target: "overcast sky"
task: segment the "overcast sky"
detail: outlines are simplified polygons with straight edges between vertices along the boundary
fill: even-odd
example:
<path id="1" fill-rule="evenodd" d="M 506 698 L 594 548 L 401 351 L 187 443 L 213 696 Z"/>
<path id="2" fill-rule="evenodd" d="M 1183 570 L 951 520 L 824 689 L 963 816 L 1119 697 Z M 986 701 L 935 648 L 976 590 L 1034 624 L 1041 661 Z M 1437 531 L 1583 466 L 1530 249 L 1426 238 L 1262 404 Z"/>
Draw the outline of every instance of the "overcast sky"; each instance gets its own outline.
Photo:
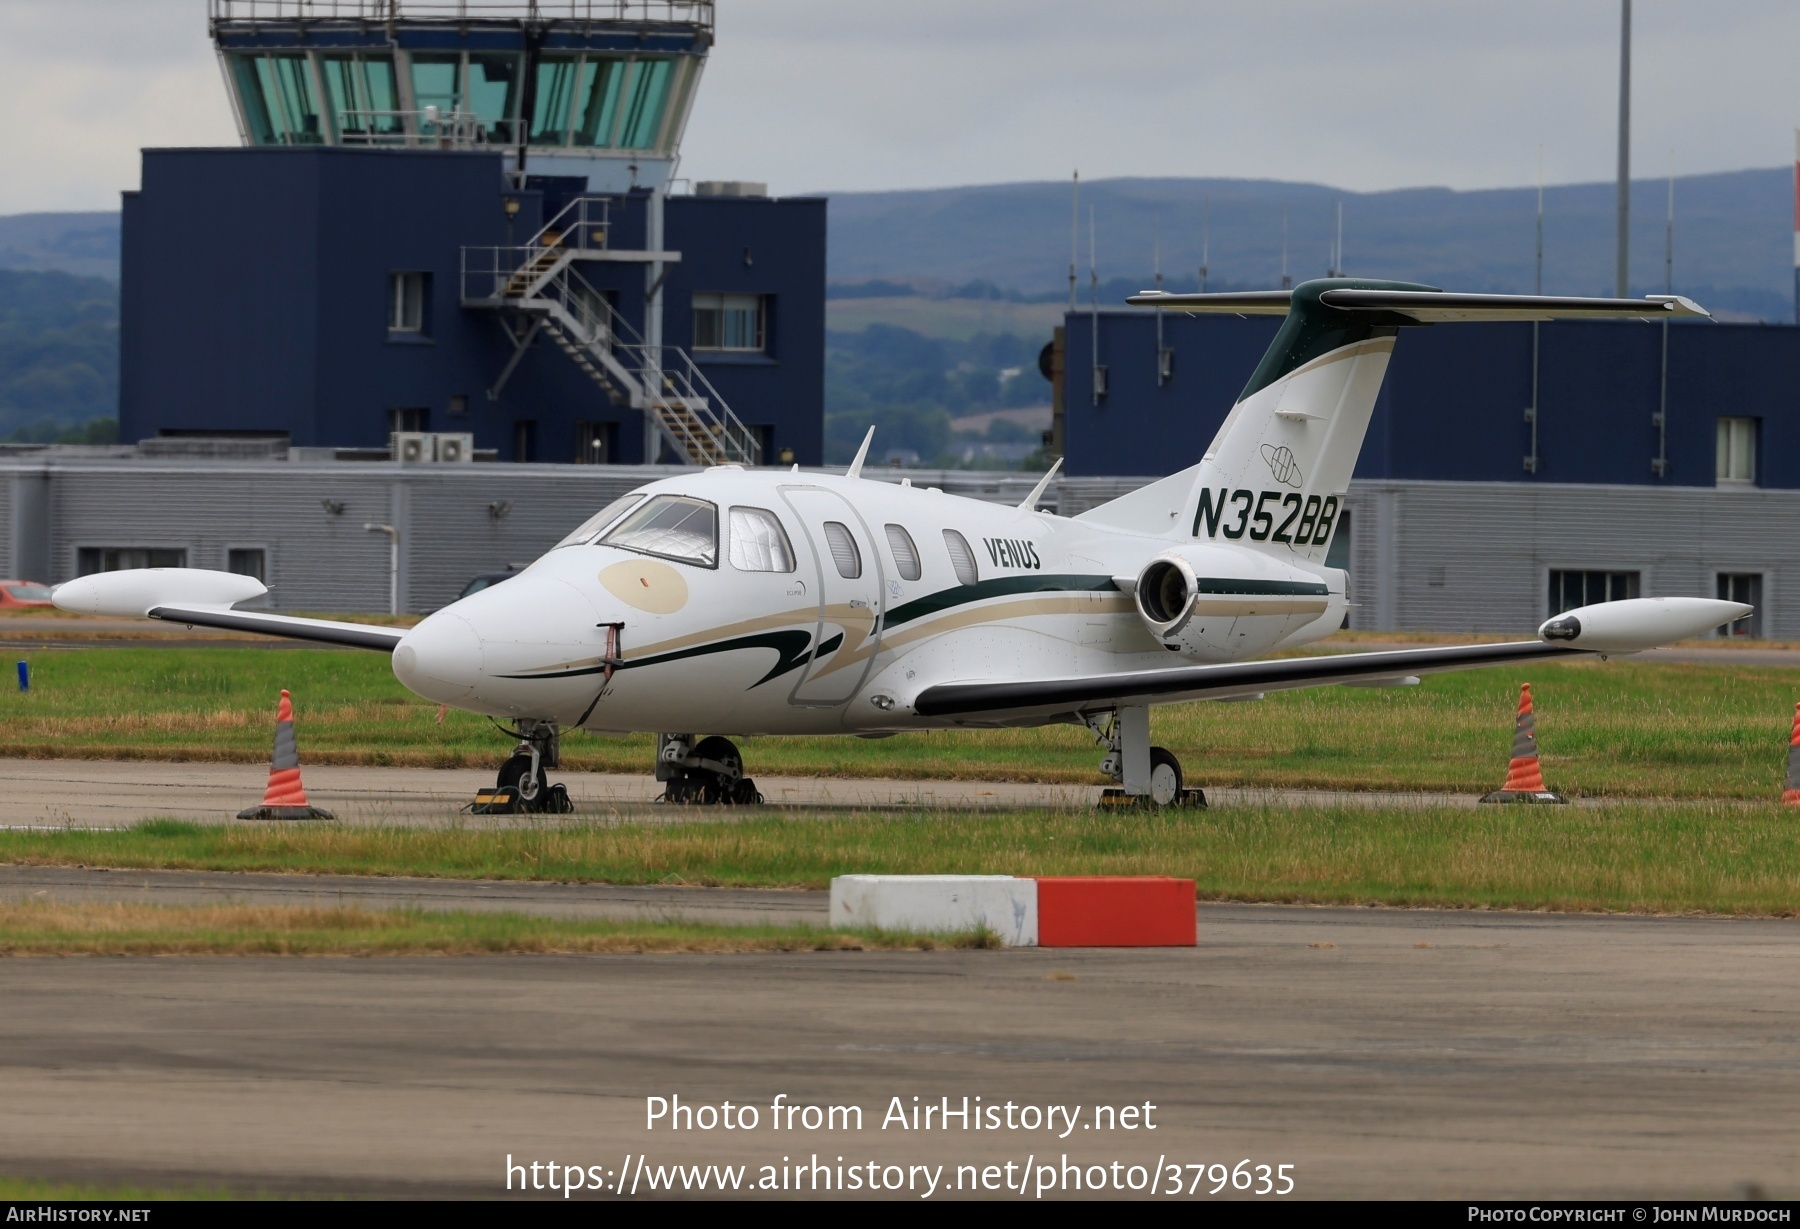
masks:
<path id="1" fill-rule="evenodd" d="M 1067 176 L 1233 176 L 1315 181 L 1358 191 L 1429 184 L 1465 188 L 1532 183 L 1541 143 L 1550 182 L 1610 179 L 1615 169 L 1618 0 L 1358 0 L 1268 0 L 1234 3 L 1193 0 L 718 0 L 718 38 L 684 143 L 684 176 L 768 181 L 777 193 L 942 186 Z M 235 143 L 202 0 L 0 0 L 0 212 L 116 208 L 118 191 L 137 185 L 139 147 Z M 1786 163 L 1800 112 L 1800 5 L 1776 0 L 1638 0 L 1634 7 L 1634 173 L 1649 175 L 1726 170 Z"/>

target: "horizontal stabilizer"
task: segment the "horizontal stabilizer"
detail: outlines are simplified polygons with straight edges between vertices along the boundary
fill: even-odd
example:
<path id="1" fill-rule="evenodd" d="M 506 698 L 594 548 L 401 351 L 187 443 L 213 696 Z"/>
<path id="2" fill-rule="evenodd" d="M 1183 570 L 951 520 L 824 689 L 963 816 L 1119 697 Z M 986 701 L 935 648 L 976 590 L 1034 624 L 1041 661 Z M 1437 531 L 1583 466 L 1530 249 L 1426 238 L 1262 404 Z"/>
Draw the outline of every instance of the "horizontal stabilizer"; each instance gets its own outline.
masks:
<path id="1" fill-rule="evenodd" d="M 1688 298 L 1675 295 L 1656 295 L 1640 299 L 1529 295 L 1466 294 L 1427 290 L 1395 290 L 1346 287 L 1322 290 L 1317 297 L 1322 306 L 1344 312 L 1381 318 L 1378 322 L 1395 324 L 1476 321 L 1636 318 L 1658 319 L 1709 318 L 1711 314 Z M 1173 294 L 1150 291 L 1128 297 L 1127 303 L 1187 312 L 1286 315 L 1292 291 L 1203 294 Z"/>

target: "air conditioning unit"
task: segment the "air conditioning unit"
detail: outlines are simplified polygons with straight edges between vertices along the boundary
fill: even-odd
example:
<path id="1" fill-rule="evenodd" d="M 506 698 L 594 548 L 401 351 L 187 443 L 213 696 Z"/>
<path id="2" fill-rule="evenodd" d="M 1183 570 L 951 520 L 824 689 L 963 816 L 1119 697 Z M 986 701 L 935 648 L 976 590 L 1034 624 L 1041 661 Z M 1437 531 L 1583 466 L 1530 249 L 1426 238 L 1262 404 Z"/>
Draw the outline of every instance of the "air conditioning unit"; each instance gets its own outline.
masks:
<path id="1" fill-rule="evenodd" d="M 393 432 L 390 436 L 390 459 L 406 463 L 419 463 L 433 460 L 433 438 L 429 433 L 419 432 Z"/>
<path id="2" fill-rule="evenodd" d="M 472 433 L 439 433 L 434 436 L 435 442 L 435 460 L 444 463 L 465 463 L 472 462 L 474 458 L 474 437 Z"/>

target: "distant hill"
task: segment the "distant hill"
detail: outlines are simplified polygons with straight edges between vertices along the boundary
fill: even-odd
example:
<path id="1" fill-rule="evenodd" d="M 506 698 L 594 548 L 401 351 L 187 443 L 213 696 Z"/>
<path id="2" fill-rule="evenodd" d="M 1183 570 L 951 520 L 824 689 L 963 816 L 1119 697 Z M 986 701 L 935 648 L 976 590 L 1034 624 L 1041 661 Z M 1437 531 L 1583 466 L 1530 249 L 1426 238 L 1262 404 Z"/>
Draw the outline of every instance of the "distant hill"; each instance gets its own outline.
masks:
<path id="1" fill-rule="evenodd" d="M 1532 288 L 1536 189 L 1464 191 L 1432 187 L 1360 194 L 1316 184 L 1217 179 L 1112 179 L 1083 183 L 1077 263 L 1081 299 L 1088 290 L 1088 209 L 1093 207 L 1100 278 L 1147 284 L 1158 228 L 1166 286 L 1193 289 L 1200 260 L 1203 212 L 1210 214 L 1210 279 L 1213 288 L 1278 286 L 1281 266 L 1283 211 L 1287 214 L 1289 271 L 1296 281 L 1326 273 L 1332 204 L 1342 202 L 1344 264 L 1351 274 L 1415 280 L 1469 291 L 1522 292 Z M 1066 291 L 1070 246 L 1070 185 L 1065 181 L 891 192 L 830 194 L 829 275 L 840 286 L 876 279 L 908 282 L 943 293 L 977 278 L 1032 297 Z M 1675 288 L 1737 318 L 1792 320 L 1792 170 L 1783 167 L 1676 178 Z M 1614 184 L 1607 182 L 1545 188 L 1544 291 L 1551 293 L 1612 293 L 1614 259 Z M 1642 179 L 1632 184 L 1632 293 L 1662 291 L 1667 181 Z"/>
<path id="2" fill-rule="evenodd" d="M 117 212 L 83 212 L 79 213 L 43 213 L 0 216 L 0 269 L 55 271 L 119 282 L 120 216 Z"/>
<path id="3" fill-rule="evenodd" d="M 0 270 L 0 437 L 46 439 L 95 420 L 116 418 L 118 395 L 118 290 L 113 282 L 55 271 Z"/>

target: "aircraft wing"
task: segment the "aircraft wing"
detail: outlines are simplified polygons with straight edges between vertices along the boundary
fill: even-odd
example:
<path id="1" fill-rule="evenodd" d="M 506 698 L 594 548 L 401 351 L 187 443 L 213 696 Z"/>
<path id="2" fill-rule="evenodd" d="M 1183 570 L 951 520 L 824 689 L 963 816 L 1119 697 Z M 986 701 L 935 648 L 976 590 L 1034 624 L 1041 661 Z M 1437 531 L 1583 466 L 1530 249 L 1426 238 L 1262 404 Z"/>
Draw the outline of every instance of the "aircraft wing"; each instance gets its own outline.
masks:
<path id="1" fill-rule="evenodd" d="M 1317 300 L 1324 306 L 1348 312 L 1379 314 L 1393 323 L 1429 323 L 1463 321 L 1647 318 L 1651 319 L 1710 318 L 1708 311 L 1681 295 L 1655 295 L 1640 299 L 1559 296 L 1445 293 L 1440 291 L 1345 288 L 1321 290 Z M 1128 297 L 1127 303 L 1195 313 L 1287 315 L 1292 292 L 1279 290 L 1235 293 L 1176 294 L 1150 291 Z"/>
<path id="2" fill-rule="evenodd" d="M 201 569 L 172 568 L 127 570 L 93 574 L 62 583 L 54 588 L 51 598 L 59 608 L 81 613 L 122 617 L 145 617 L 190 625 L 256 633 L 391 652 L 408 629 L 232 609 L 235 603 L 260 597 L 268 590 L 252 577 Z"/>
<path id="3" fill-rule="evenodd" d="M 147 617 L 188 625 L 257 633 L 295 639 L 391 652 L 408 629 L 220 608 L 196 607 L 185 608 L 171 605 L 154 607 L 145 612 Z"/>
<path id="4" fill-rule="evenodd" d="M 1018 717 L 1107 709 L 1119 704 L 1236 699 L 1271 691 L 1350 683 L 1373 683 L 1444 671 L 1592 654 L 1597 650 L 1533 641 L 1445 646 L 1191 666 L 1083 677 L 941 684 L 924 689 L 912 705 L 921 717 L 969 717 L 972 724 L 1006 724 Z"/>

